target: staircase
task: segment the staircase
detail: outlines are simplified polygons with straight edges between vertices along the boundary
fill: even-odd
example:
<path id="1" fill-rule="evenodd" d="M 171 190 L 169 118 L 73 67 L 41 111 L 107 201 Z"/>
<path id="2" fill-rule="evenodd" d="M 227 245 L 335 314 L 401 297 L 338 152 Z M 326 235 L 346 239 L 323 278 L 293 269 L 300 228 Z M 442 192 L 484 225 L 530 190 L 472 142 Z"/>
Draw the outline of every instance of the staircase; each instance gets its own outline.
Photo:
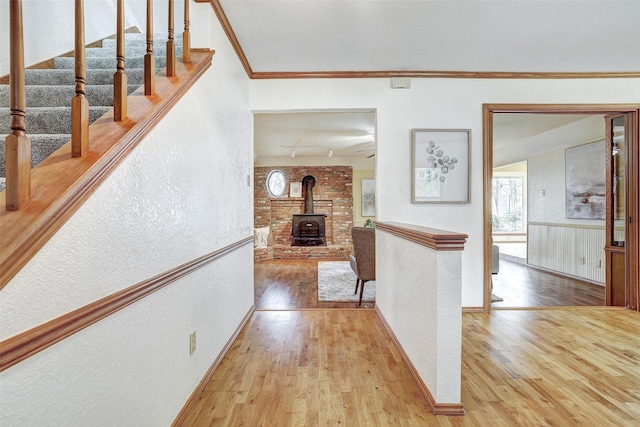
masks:
<path id="1" fill-rule="evenodd" d="M 31 160 L 34 167 L 71 139 L 71 101 L 75 94 L 75 57 L 62 56 L 54 58 L 54 69 L 25 69 L 26 93 L 26 120 L 27 134 L 31 140 Z M 90 124 L 113 108 L 113 77 L 116 70 L 116 38 L 103 39 L 101 47 L 86 48 L 86 94 L 89 104 L 89 118 Z M 144 72 L 143 67 L 146 50 L 146 35 L 141 33 L 125 33 L 125 71 L 128 83 L 128 94 L 144 84 Z M 5 151 L 4 140 L 10 130 L 9 85 L 0 85 L 0 192 L 5 189 Z M 154 52 L 157 72 L 166 66 L 166 39 L 159 35 L 154 35 Z M 178 35 L 174 40 L 178 58 L 182 53 L 182 39 Z"/>

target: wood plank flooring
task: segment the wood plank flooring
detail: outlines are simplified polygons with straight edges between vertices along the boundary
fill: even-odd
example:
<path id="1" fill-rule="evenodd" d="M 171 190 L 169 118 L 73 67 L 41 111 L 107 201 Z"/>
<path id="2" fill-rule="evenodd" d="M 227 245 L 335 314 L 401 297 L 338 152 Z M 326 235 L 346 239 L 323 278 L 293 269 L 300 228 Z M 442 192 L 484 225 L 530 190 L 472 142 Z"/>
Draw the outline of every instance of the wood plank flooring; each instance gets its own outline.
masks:
<path id="1" fill-rule="evenodd" d="M 539 307 L 562 306 L 605 306 L 605 287 L 594 284 L 557 275 L 522 264 L 500 259 L 500 272 L 492 276 L 493 284 L 493 293 L 502 298 L 503 302 L 496 302 L 492 303 L 492 308 L 511 307 Z"/>
<path id="2" fill-rule="evenodd" d="M 437 426 L 408 370 L 373 310 L 307 310 L 303 311 L 258 311 L 236 341 L 228 356 L 223 361 L 187 421 L 187 425 L 208 426 L 381 426 Z"/>
<path id="3" fill-rule="evenodd" d="M 188 426 L 565 426 L 640 426 L 640 312 L 600 307 L 544 310 L 496 310 L 491 313 L 463 313 L 462 399 L 467 415 L 457 417 L 435 416 L 430 413 L 399 354 L 374 311 L 369 309 L 338 309 L 315 307 L 303 309 L 258 310 L 243 330 L 215 373 L 184 424 Z M 269 293 L 269 274 L 281 293 L 292 294 L 278 299 L 292 305 L 298 298 L 305 300 L 311 291 L 300 290 L 297 278 L 312 274 L 308 263 L 290 263 L 288 273 L 286 266 L 272 263 L 255 268 L 263 276 L 255 278 L 264 288 L 256 302 Z"/>
<path id="4" fill-rule="evenodd" d="M 272 260 L 256 262 L 254 267 L 255 287 L 255 303 L 257 309 L 275 309 L 334 308 L 358 308 L 358 302 L 318 302 L 318 259 L 294 259 L 292 260 Z M 376 304 L 372 302 L 362 302 L 362 308 L 373 308 Z"/>

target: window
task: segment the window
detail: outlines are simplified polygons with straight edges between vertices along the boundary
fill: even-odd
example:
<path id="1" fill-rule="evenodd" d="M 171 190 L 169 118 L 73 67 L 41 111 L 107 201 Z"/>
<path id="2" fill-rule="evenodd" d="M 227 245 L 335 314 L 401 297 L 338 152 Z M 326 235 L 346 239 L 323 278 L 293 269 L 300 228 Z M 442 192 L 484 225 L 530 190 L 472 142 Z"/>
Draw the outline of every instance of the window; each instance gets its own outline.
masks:
<path id="1" fill-rule="evenodd" d="M 516 233 L 520 233 L 524 232 L 523 210 L 523 185 L 524 179 L 521 177 L 493 177 L 493 213 L 492 218 L 493 232 Z"/>
<path id="2" fill-rule="evenodd" d="M 267 190 L 272 197 L 281 197 L 285 194 L 286 188 L 286 178 L 283 172 L 279 170 L 274 170 L 269 173 L 266 182 Z"/>

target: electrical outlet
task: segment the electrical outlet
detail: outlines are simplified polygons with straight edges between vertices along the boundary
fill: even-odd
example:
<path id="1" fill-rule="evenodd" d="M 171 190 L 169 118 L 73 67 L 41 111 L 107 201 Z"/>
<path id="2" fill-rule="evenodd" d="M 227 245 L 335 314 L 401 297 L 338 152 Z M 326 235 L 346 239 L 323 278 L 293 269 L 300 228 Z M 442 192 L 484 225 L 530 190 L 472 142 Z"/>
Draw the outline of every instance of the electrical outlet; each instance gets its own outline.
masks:
<path id="1" fill-rule="evenodd" d="M 196 333 L 195 331 L 190 334 L 189 339 L 190 350 L 190 354 L 192 354 L 195 352 L 196 348 Z"/>

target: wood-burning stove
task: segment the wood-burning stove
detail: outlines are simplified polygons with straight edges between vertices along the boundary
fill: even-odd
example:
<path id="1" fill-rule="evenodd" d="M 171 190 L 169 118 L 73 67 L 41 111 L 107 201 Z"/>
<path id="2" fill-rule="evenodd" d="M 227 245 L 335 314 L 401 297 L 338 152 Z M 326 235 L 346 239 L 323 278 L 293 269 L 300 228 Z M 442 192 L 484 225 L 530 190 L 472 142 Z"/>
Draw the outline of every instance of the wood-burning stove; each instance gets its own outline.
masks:
<path id="1" fill-rule="evenodd" d="M 292 224 L 292 246 L 326 246 L 325 227 L 326 214 L 294 214 Z"/>
<path id="2" fill-rule="evenodd" d="M 305 202 L 305 214 L 294 214 L 292 222 L 292 246 L 318 246 L 322 245 L 326 246 L 325 227 L 326 214 L 314 214 L 313 197 L 312 189 L 315 184 L 315 177 L 308 175 L 303 178 L 302 183 L 305 194 L 304 196 Z"/>

